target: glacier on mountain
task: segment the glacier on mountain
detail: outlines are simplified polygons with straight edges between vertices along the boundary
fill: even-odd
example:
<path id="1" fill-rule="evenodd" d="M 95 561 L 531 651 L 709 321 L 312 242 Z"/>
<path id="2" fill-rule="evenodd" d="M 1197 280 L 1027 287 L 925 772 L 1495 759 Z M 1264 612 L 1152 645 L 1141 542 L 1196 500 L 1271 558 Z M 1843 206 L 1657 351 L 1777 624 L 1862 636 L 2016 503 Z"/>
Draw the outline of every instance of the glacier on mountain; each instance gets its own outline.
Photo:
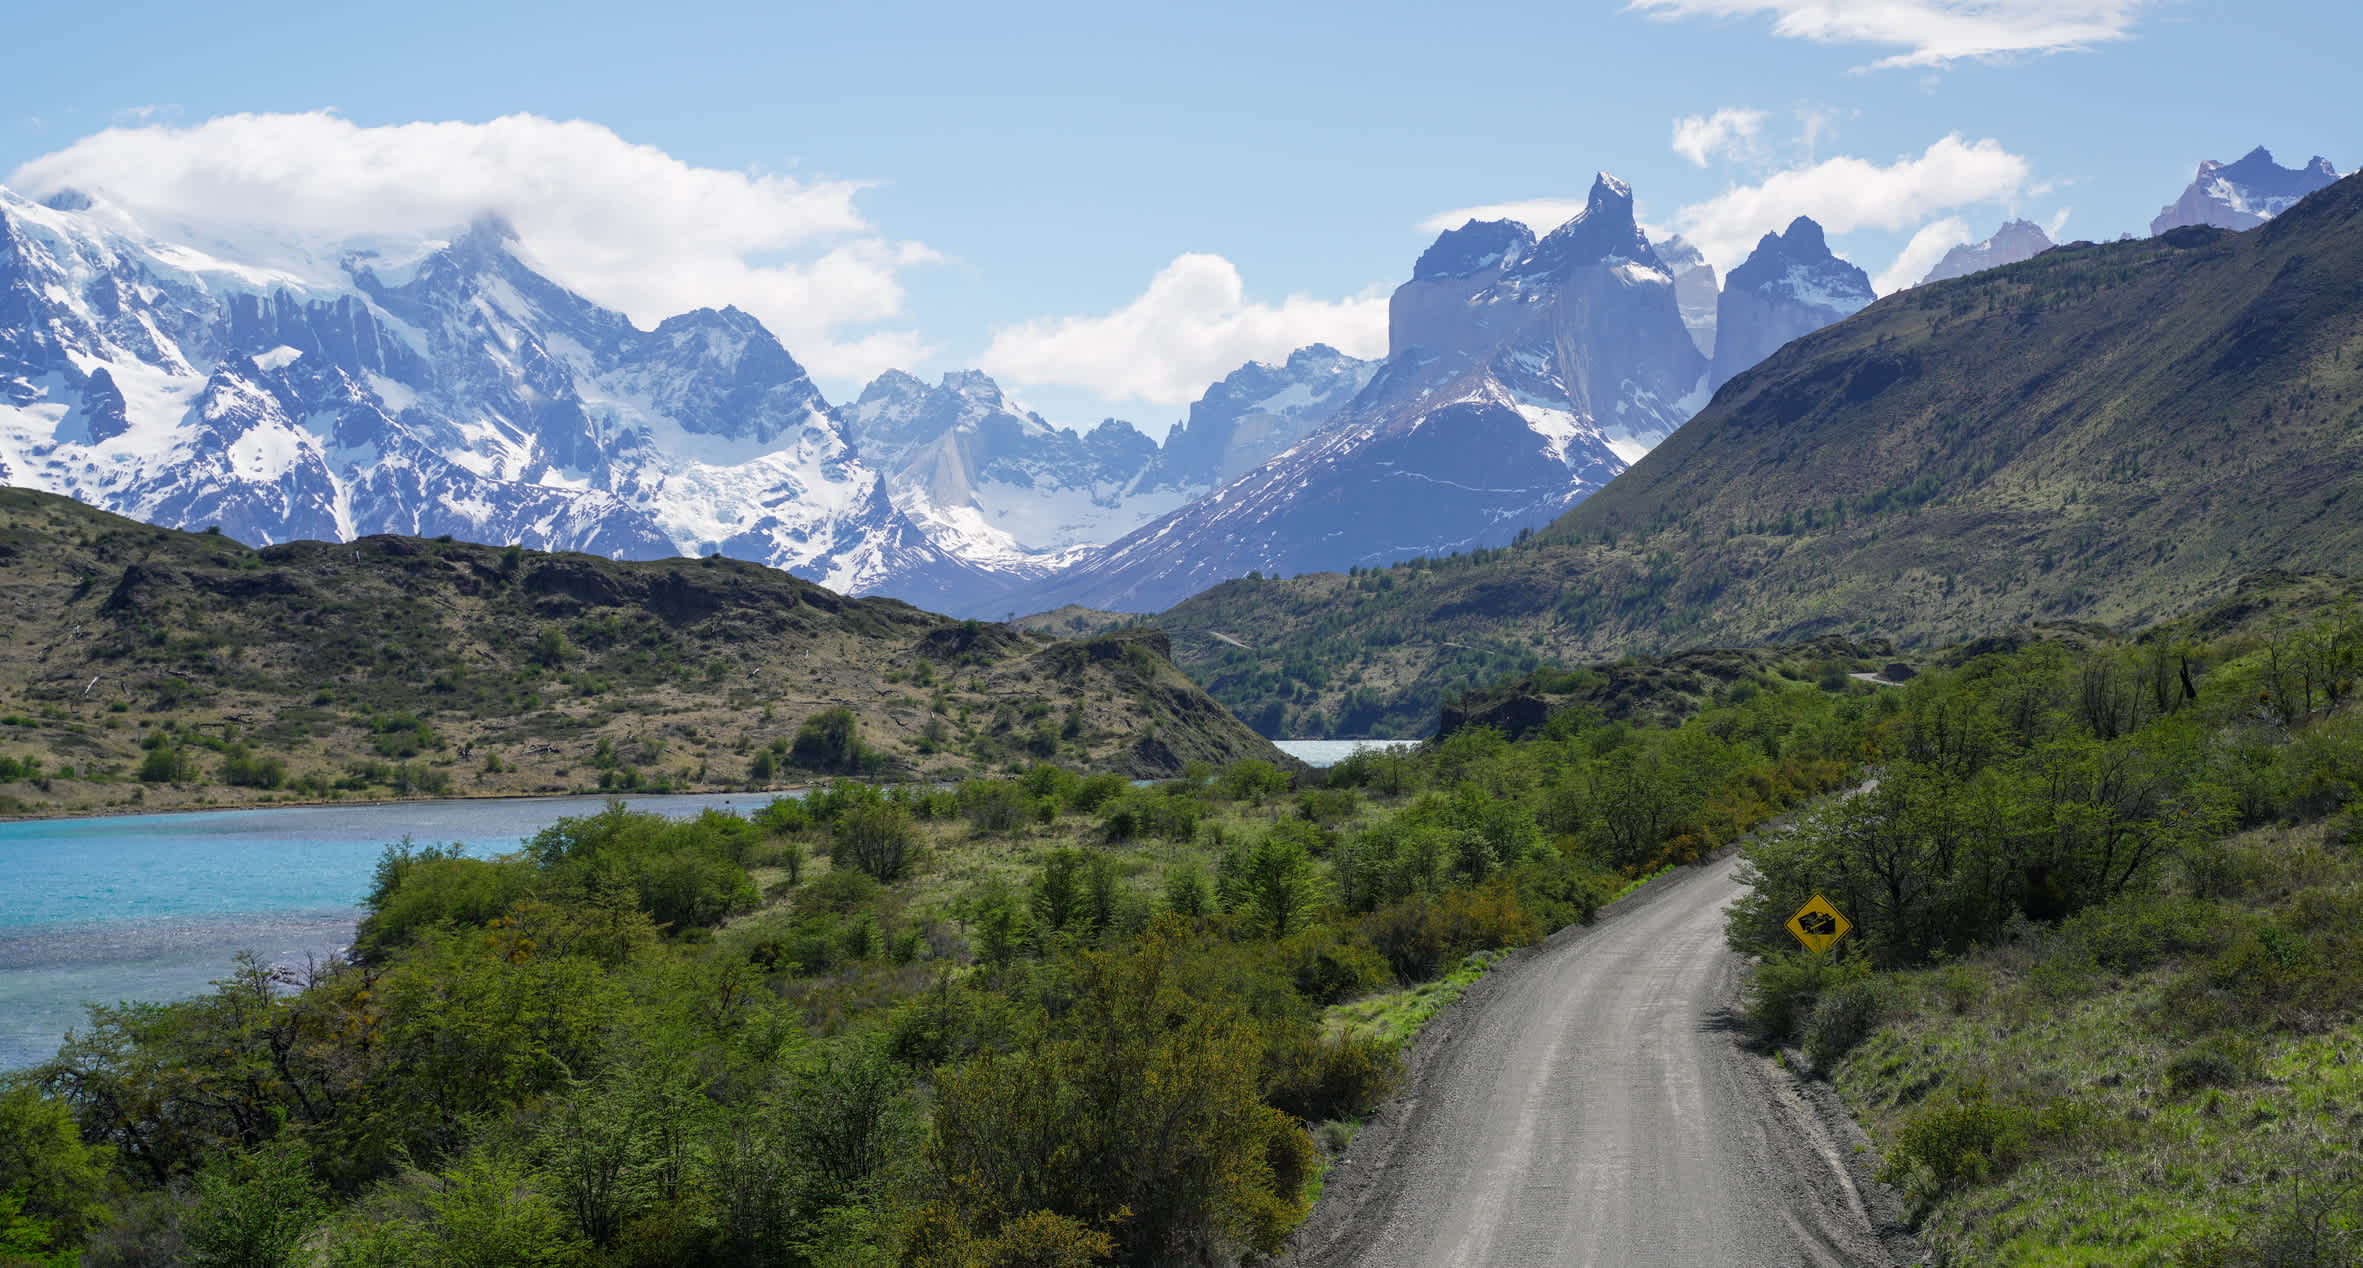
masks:
<path id="1" fill-rule="evenodd" d="M 365 243 L 326 263 L 326 248 L 285 246 L 259 265 L 148 237 L 103 202 L 72 196 L 39 203 L 0 189 L 0 467 L 6 478 L 170 527 L 211 526 L 250 543 L 401 531 L 640 558 L 719 551 L 785 568 L 838 589 L 948 598 L 986 585 L 971 564 L 945 553 L 897 511 L 800 365 L 757 320 L 732 308 L 684 313 L 647 330 L 544 279 L 518 257 L 504 225 L 487 219 L 445 243 Z"/>

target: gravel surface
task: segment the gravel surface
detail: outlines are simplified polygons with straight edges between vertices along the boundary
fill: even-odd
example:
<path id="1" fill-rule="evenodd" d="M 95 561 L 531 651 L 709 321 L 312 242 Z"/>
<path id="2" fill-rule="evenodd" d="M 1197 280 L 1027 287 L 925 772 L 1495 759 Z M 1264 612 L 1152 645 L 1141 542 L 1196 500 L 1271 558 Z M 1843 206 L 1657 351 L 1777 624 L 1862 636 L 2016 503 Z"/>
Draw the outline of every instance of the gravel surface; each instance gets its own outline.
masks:
<path id="1" fill-rule="evenodd" d="M 1606 910 L 1594 926 L 1571 928 L 1495 969 L 1421 1035 L 1402 1092 L 1361 1133 L 1329 1174 L 1323 1199 L 1299 1233 L 1291 1262 L 1304 1268 L 1458 1265 L 1888 1265 L 1916 1258 L 1885 1191 L 1869 1179 L 1862 1135 L 1825 1086 L 1796 1076 L 1747 1040 L 1735 1012 L 1741 960 L 1723 941 L 1723 909 L 1741 894 L 1736 855 L 1670 875 Z"/>

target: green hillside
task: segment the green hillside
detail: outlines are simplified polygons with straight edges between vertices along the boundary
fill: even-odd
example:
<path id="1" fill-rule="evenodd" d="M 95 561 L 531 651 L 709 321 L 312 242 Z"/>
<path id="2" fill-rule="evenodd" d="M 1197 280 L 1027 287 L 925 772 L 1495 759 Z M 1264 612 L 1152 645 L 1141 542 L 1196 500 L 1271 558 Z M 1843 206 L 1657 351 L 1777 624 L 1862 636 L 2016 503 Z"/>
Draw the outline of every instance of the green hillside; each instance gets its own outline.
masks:
<path id="1" fill-rule="evenodd" d="M 929 777 L 1022 768 L 1044 759 L 1140 777 L 1177 774 L 1186 764 L 1279 756 L 1173 668 L 1154 629 L 1066 642 L 996 624 L 951 621 L 889 599 L 849 599 L 767 567 L 717 558 L 633 563 L 397 536 L 252 549 L 221 536 L 156 529 L 50 495 L 0 489 L 0 813 L 327 798 L 780 786 L 835 774 Z"/>
<path id="2" fill-rule="evenodd" d="M 2222 597 L 2243 577 L 2266 568 L 2345 570 L 2363 547 L 2363 500 L 2353 500 L 2363 457 L 2363 183 L 2349 178 L 2252 233 L 2183 229 L 2153 240 L 2065 247 L 2021 264 L 1900 293 L 1790 346 L 1726 387 L 1706 410 L 1603 491 L 1518 547 L 1349 575 L 1231 581 L 1161 615 L 1191 673 L 1266 734 L 1417 732 L 1451 690 L 1531 667 L 1701 646 L 1787 642 L 1825 635 L 1885 638 L 1906 649 L 2039 620 L 2139 625 Z"/>

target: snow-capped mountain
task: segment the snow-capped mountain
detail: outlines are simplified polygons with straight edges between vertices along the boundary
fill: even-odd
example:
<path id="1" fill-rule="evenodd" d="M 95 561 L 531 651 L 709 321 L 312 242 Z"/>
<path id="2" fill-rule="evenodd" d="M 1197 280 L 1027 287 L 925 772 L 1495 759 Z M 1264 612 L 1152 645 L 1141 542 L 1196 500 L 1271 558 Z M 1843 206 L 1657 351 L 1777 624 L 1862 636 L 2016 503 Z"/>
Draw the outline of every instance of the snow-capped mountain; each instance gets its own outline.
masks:
<path id="1" fill-rule="evenodd" d="M 2303 197 L 2336 181 L 2340 175 L 2327 159 L 2316 155 L 2304 168 L 2281 168 L 2261 145 L 2234 163 L 2207 160 L 2200 163 L 2193 181 L 2176 202 L 2163 208 L 2150 225 L 2153 236 L 2181 226 L 2207 225 L 2236 230 L 2250 229 L 2287 210 Z"/>
<path id="2" fill-rule="evenodd" d="M 2003 223 L 1992 236 L 1982 242 L 1953 246 L 1921 281 L 1922 285 L 1954 278 L 2030 259 L 2055 245 L 2040 226 L 2021 218 Z"/>
<path id="3" fill-rule="evenodd" d="M 439 534 L 639 558 L 717 551 L 774 564 L 847 592 L 886 589 L 921 599 L 974 589 L 975 570 L 939 550 L 895 509 L 878 474 L 861 461 L 804 370 L 760 323 L 734 308 L 680 314 L 648 331 L 548 281 L 519 259 L 505 227 L 487 220 L 450 241 L 299 254 L 262 266 L 147 237 L 112 209 L 76 195 L 36 203 L 0 189 L 0 481 L 41 488 L 170 527 L 218 526 L 239 540 L 342 539 L 377 532 Z"/>
<path id="4" fill-rule="evenodd" d="M 1381 363 L 1348 356 L 1326 345 L 1317 344 L 1295 350 L 1281 365 L 1253 361 L 1211 386 L 1190 408 L 1187 419 L 1167 434 L 1157 467 L 1163 483 L 1205 490 L 1222 485 L 1275 457 L 1326 424 L 1368 384 Z"/>
<path id="5" fill-rule="evenodd" d="M 1378 365 L 1315 345 L 1297 350 L 1282 364 L 1251 362 L 1211 386 L 1160 446 L 1126 422 L 1110 418 L 1084 434 L 1058 428 L 1010 399 L 990 377 L 975 371 L 950 372 L 934 388 L 899 370 L 882 375 L 838 414 L 862 457 L 885 473 L 892 502 L 943 550 L 1004 578 L 1032 581 L 1081 558 L 1085 548 L 1109 542 L 1261 464 L 1321 427 L 1366 384 Z"/>
<path id="6" fill-rule="evenodd" d="M 1717 308 L 1721 289 L 1715 270 L 1696 247 L 1677 235 L 1656 246 L 1660 258 L 1672 273 L 1678 306 L 1684 323 L 1702 355 L 1712 358 L 1714 349 Z"/>
<path id="7" fill-rule="evenodd" d="M 1508 542 L 1520 529 L 1541 524 L 1593 491 L 1682 423 L 1702 403 L 1705 362 L 1679 315 L 1672 274 L 1635 223 L 1629 186 L 1602 173 L 1583 213 L 1538 241 L 1523 224 L 1475 221 L 1438 237 L 1390 301 L 1390 357 L 1330 423 L 1264 465 L 1096 552 L 1060 576 L 1021 592 L 1016 605 L 1038 611 L 1073 602 L 1138 611 L 1160 609 L 1217 581 L 1258 570 L 1284 573 L 1349 567 Z"/>
<path id="8" fill-rule="evenodd" d="M 1717 389 L 1793 339 L 1832 324 L 1869 305 L 1876 297 L 1865 271 L 1831 254 L 1820 226 L 1808 217 L 1797 217 L 1783 233 L 1765 235 L 1746 261 L 1728 273 L 1718 303 L 1711 389 Z"/>
<path id="9" fill-rule="evenodd" d="M 1153 486 L 1159 446 L 1128 423 L 1110 418 L 1085 435 L 1057 428 L 1009 399 L 992 379 L 975 371 L 948 372 L 934 388 L 902 371 L 888 371 L 839 414 L 861 455 L 885 474 L 892 502 L 944 551 L 1014 578 L 1040 577 L 1067 560 L 1072 548 L 1105 542 L 1204 491 L 1204 484 L 1185 490 Z"/>

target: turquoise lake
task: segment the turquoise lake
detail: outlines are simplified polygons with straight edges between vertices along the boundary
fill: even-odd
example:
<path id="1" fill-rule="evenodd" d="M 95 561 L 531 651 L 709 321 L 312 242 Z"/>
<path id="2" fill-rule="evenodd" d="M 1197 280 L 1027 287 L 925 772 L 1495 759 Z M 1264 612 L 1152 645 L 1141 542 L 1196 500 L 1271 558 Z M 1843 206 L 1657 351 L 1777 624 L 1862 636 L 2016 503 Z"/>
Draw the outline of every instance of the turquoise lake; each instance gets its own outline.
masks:
<path id="1" fill-rule="evenodd" d="M 1297 759 L 1317 768 L 1326 768 L 1365 748 L 1384 750 L 1413 747 L 1422 741 L 1399 739 L 1311 739 L 1274 741 L 1275 746 Z"/>
<path id="2" fill-rule="evenodd" d="M 588 797 L 327 806 L 0 823 L 0 1069 L 18 1068 L 47 1059 L 90 1002 L 169 1000 L 198 994 L 225 974 L 235 953 L 249 949 L 275 965 L 299 965 L 347 946 L 376 862 L 385 846 L 408 835 L 420 843 L 460 843 L 484 855 L 509 850 L 561 817 L 596 813 L 608 799 Z M 636 808 L 687 817 L 709 807 L 751 811 L 769 797 L 716 795 L 622 798 Z"/>

